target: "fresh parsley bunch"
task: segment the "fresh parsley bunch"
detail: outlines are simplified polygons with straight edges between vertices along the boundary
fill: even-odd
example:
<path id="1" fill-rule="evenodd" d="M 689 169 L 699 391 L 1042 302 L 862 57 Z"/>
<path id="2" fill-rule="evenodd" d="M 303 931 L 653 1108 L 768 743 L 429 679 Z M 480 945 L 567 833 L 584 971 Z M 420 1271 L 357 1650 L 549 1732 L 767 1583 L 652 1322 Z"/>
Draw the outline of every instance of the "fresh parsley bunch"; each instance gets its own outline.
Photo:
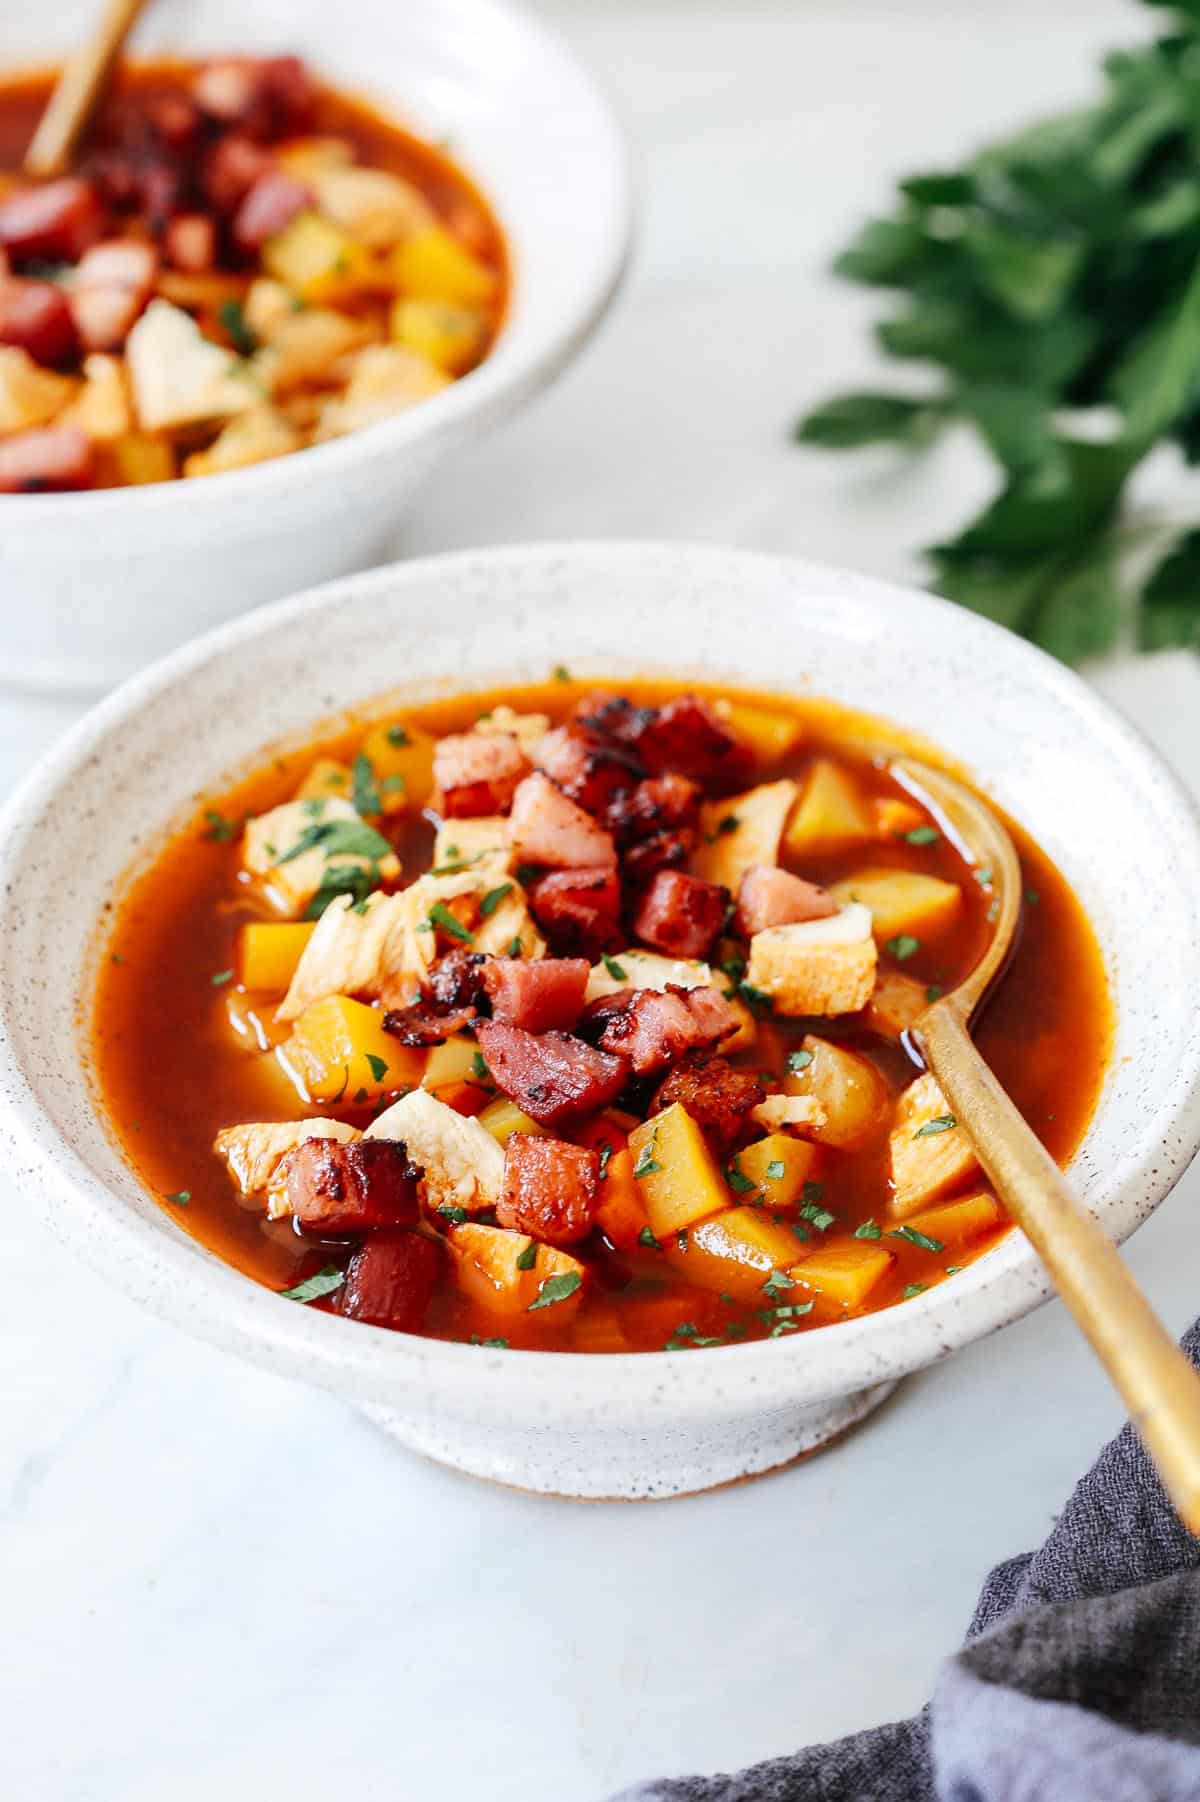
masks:
<path id="1" fill-rule="evenodd" d="M 795 428 L 799 442 L 838 450 L 884 441 L 920 447 L 952 420 L 976 428 L 1004 473 L 998 496 L 953 541 L 928 549 L 937 591 L 1031 638 L 1072 664 L 1112 647 L 1128 601 L 1135 601 L 1141 647 L 1200 646 L 1200 528 L 1180 533 L 1135 591 L 1122 570 L 1121 502 L 1130 474 L 1155 446 L 1171 440 L 1189 464 L 1200 463 L 1200 0 L 1146 0 L 1170 12 L 1169 30 L 1152 45 L 1106 58 L 1103 95 L 1095 105 L 1044 121 L 956 169 L 903 180 L 896 212 L 867 224 L 834 266 L 845 278 L 905 295 L 901 309 L 876 327 L 879 343 L 891 357 L 937 367 L 941 379 L 931 393 L 854 392 L 833 398 Z"/>

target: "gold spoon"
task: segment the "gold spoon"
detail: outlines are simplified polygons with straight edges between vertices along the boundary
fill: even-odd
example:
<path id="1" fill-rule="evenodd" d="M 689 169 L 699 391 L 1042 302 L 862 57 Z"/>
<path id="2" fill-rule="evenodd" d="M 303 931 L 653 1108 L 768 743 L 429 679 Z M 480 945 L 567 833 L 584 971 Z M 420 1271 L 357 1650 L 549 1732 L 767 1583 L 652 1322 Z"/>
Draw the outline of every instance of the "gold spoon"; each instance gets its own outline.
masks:
<path id="1" fill-rule="evenodd" d="M 63 174 L 105 90 L 118 55 L 146 0 L 107 0 L 94 29 L 63 68 L 24 157 L 25 173 L 38 178 Z"/>
<path id="2" fill-rule="evenodd" d="M 995 906 L 994 933 L 986 954 L 964 982 L 921 1012 L 910 1035 L 971 1141 L 996 1193 L 1037 1251 L 1061 1295 L 1121 1394 L 1182 1520 L 1193 1533 L 1200 1533 L 1200 1377 L 1160 1323 L 1110 1241 L 1076 1200 L 1058 1168 L 978 1052 L 969 1033 L 972 1020 L 1009 957 L 1022 912 L 1022 879 L 1012 838 L 987 805 L 955 778 L 920 762 L 902 758 L 890 764 L 891 775 L 936 816 L 968 863 L 991 872 L 989 891 Z"/>

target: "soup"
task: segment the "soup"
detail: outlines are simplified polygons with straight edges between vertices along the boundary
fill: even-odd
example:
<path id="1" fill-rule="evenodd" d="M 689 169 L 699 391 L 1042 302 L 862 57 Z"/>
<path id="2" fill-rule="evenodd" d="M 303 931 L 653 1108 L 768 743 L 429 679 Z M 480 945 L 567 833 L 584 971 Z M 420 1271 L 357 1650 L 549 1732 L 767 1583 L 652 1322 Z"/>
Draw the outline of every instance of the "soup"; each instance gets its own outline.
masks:
<path id="1" fill-rule="evenodd" d="M 48 75 L 0 82 L 0 493 L 135 485 L 237 470 L 390 419 L 467 374 L 488 353 L 503 313 L 507 280 L 502 235 L 486 203 L 450 158 L 367 106 L 317 81 L 297 57 L 142 65 L 125 71 L 66 178 L 34 184 L 18 171 L 52 86 Z"/>
<path id="2" fill-rule="evenodd" d="M 996 1244 L 1009 1227 L 936 1083 L 911 1056 L 904 1034 L 923 1007 L 973 969 L 991 932 L 990 872 L 967 864 L 933 819 L 894 782 L 858 720 L 829 703 L 640 681 L 600 694 L 561 672 L 549 683 L 343 721 L 269 757 L 168 841 L 118 902 L 100 963 L 91 1031 L 99 1097 L 127 1158 L 180 1224 L 238 1269 L 300 1303 L 402 1330 L 479 1344 L 585 1352 L 703 1349 L 803 1332 L 925 1294 Z M 982 1052 L 1053 1155 L 1064 1163 L 1080 1142 L 1099 1092 L 1110 1042 L 1110 1004 L 1095 938 L 1067 884 L 1029 837 L 1014 827 L 1026 885 L 1021 940 L 977 1033 Z"/>

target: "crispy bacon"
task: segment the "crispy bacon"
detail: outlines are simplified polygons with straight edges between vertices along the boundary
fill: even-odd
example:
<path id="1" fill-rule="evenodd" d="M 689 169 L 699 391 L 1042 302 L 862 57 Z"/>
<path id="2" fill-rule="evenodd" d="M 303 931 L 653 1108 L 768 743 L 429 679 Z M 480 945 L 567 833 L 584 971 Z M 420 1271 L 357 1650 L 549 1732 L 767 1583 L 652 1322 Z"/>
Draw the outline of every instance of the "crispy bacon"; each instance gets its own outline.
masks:
<path id="1" fill-rule="evenodd" d="M 677 1102 L 681 1104 L 699 1127 L 714 1153 L 720 1158 L 732 1147 L 753 1109 L 763 1098 L 763 1091 L 753 1074 L 733 1067 L 722 1057 L 693 1052 L 672 1070 L 655 1094 L 650 1105 L 650 1114 L 657 1113 Z"/>
<path id="2" fill-rule="evenodd" d="M 369 1231 L 388 1226 L 414 1226 L 419 1222 L 418 1173 L 409 1162 L 404 1145 L 394 1140 L 365 1138 L 347 1144 L 335 1139 L 311 1138 L 300 1143 L 284 1160 L 288 1201 L 294 1218 L 309 1232 L 330 1236 Z"/>
<path id="3" fill-rule="evenodd" d="M 707 702 L 695 695 L 687 694 L 675 697 L 658 707 L 637 707 L 623 697 L 596 694 L 585 698 L 576 711 L 577 720 L 598 735 L 631 750 L 652 776 L 671 772 L 705 784 L 731 785 L 748 777 L 753 766 L 750 752 Z"/>
<path id="4" fill-rule="evenodd" d="M 594 816 L 601 816 L 634 788 L 641 774 L 640 767 L 630 754 L 603 743 L 574 724 L 551 729 L 540 741 L 535 758 L 537 764 L 570 799 Z"/>
<path id="5" fill-rule="evenodd" d="M 535 864 L 571 869 L 614 868 L 617 862 L 616 850 L 612 835 L 601 828 L 584 809 L 564 795 L 541 770 L 524 778 L 513 797 L 509 827 L 510 839 L 519 858 Z"/>
<path id="6" fill-rule="evenodd" d="M 803 922 L 834 915 L 838 905 L 825 889 L 777 867 L 759 864 L 743 872 L 738 888 L 735 930 L 746 938 L 772 926 Z"/>
<path id="7" fill-rule="evenodd" d="M 625 988 L 590 1005 L 581 1020 L 580 1031 L 595 1035 L 600 1048 L 627 1058 L 637 1076 L 653 1075 L 691 1050 L 715 1045 L 738 1029 L 739 1021 L 726 1000 L 714 989 L 687 990 L 673 986 L 664 991 Z"/>
<path id="8" fill-rule="evenodd" d="M 618 928 L 620 909 L 620 887 L 615 871 L 607 868 L 556 871 L 541 878 L 528 891 L 530 907 L 537 922 L 554 952 L 561 956 L 578 955 L 594 960 L 613 942 Z"/>
<path id="9" fill-rule="evenodd" d="M 79 342 L 70 307 L 62 289 L 52 283 L 12 277 L 0 279 L 0 343 L 22 349 L 38 363 L 52 367 L 71 361 L 78 354 Z"/>
<path id="10" fill-rule="evenodd" d="M 430 970 L 424 987 L 431 1010 L 439 1013 L 452 1013 L 461 1010 L 478 1009 L 486 1005 L 486 993 L 483 981 L 483 972 L 488 960 L 484 955 L 458 946 L 440 957 Z"/>
<path id="11" fill-rule="evenodd" d="M 212 219 L 201 213 L 182 213 L 170 220 L 166 229 L 163 248 L 166 260 L 175 268 L 188 273 L 206 273 L 215 267 L 217 250 L 215 228 Z"/>
<path id="12" fill-rule="evenodd" d="M 691 959 L 704 959 L 724 925 L 730 896 L 725 888 L 675 870 L 663 869 L 656 874 L 642 899 L 634 920 L 634 932 L 642 942 L 670 956 Z"/>
<path id="13" fill-rule="evenodd" d="M 158 254 L 150 245 L 120 240 L 96 245 L 82 257 L 70 289 L 69 304 L 83 347 L 90 351 L 119 350 L 150 294 L 158 269 Z"/>
<path id="14" fill-rule="evenodd" d="M 72 426 L 54 426 L 24 431 L 0 440 L 0 493 L 42 492 L 83 489 L 91 486 L 93 477 L 92 448 L 82 431 Z"/>
<path id="15" fill-rule="evenodd" d="M 101 235 L 105 226 L 105 210 L 94 184 L 78 177 L 72 177 L 17 192 L 0 203 L 0 244 L 16 265 L 27 261 L 50 262 L 76 262 Z"/>
<path id="16" fill-rule="evenodd" d="M 240 133 L 231 133 L 219 139 L 206 158 L 201 171 L 201 183 L 208 200 L 218 213 L 228 216 L 233 214 L 256 181 L 275 167 L 271 154 L 250 138 Z"/>
<path id="17" fill-rule="evenodd" d="M 434 779 L 441 796 L 441 812 L 445 817 L 462 818 L 507 813 L 523 777 L 528 775 L 530 764 L 516 738 L 509 733 L 469 733 L 447 736 L 437 741 L 434 752 Z"/>
<path id="18" fill-rule="evenodd" d="M 682 869 L 689 861 L 697 841 L 697 834 L 694 828 L 681 828 L 659 832 L 633 845 L 625 853 L 623 859 L 623 871 L 631 887 L 637 888 L 651 880 L 661 870 Z"/>
<path id="19" fill-rule="evenodd" d="M 668 773 L 641 781 L 631 790 L 615 798 L 607 813 L 605 823 L 612 829 L 620 844 L 629 844 L 667 830 L 696 827 L 701 789 L 699 785 L 682 776 Z"/>
<path id="20" fill-rule="evenodd" d="M 529 1234 L 550 1245 L 567 1245 L 585 1238 L 591 1230 L 599 1180 L 599 1157 L 596 1151 L 548 1137 L 513 1133 L 506 1143 L 503 1191 L 495 1213 L 498 1225 Z"/>
<path id="21" fill-rule="evenodd" d="M 430 1047 L 441 1043 L 473 1022 L 476 1016 L 476 1009 L 472 1006 L 449 1012 L 439 1011 L 421 1002 L 416 1002 L 402 1008 L 389 1009 L 383 1014 L 382 1029 L 403 1044 L 413 1047 Z"/>
<path id="22" fill-rule="evenodd" d="M 283 230 L 297 214 L 314 206 L 312 189 L 281 170 L 270 168 L 258 177 L 240 202 L 233 220 L 232 233 L 235 242 L 242 251 L 257 252 L 270 239 Z"/>
<path id="23" fill-rule="evenodd" d="M 505 957 L 490 959 L 483 971 L 483 983 L 492 1005 L 493 1019 L 535 1033 L 573 1028 L 582 1010 L 591 965 L 586 958 L 549 958 L 534 960 Z"/>
<path id="24" fill-rule="evenodd" d="M 265 58 L 233 57 L 210 61 L 193 77 L 192 98 L 205 115 L 227 126 L 235 126 L 267 141 L 303 131 L 311 120 L 315 97 L 313 82 L 303 61 L 294 55 Z"/>
<path id="25" fill-rule="evenodd" d="M 549 1126 L 567 1125 L 613 1100 L 624 1086 L 629 1070 L 623 1060 L 562 1031 L 552 1031 L 537 1035 L 496 1021 L 480 1021 L 475 1033 L 494 1082 L 536 1122 Z"/>
<path id="26" fill-rule="evenodd" d="M 338 1309 L 344 1317 L 395 1330 L 416 1332 L 420 1329 L 438 1280 L 445 1254 L 439 1243 L 409 1230 L 376 1232 L 350 1260 Z"/>

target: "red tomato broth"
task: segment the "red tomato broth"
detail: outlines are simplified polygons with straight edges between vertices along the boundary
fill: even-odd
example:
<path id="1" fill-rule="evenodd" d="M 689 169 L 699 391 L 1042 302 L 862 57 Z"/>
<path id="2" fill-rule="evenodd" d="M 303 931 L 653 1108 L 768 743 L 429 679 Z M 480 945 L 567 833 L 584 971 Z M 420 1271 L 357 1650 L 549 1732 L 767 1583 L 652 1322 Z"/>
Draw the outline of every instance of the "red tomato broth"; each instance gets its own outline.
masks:
<path id="1" fill-rule="evenodd" d="M 234 1267 L 277 1291 L 346 1256 L 349 1248 L 301 1239 L 288 1220 L 266 1223 L 261 1208 L 240 1203 L 212 1144 L 218 1130 L 241 1121 L 301 1118 L 316 1112 L 364 1127 L 377 1109 L 302 1101 L 272 1058 L 234 1038 L 226 1011 L 237 984 L 213 980 L 234 968 L 237 928 L 265 912 L 238 878 L 238 839 L 212 837 L 209 810 L 231 823 L 290 799 L 316 757 L 352 760 L 367 726 L 395 716 L 434 735 L 468 729 L 480 713 L 502 703 L 562 720 L 592 684 L 557 681 L 357 714 L 317 729 L 302 747 L 286 746 L 213 798 L 132 878 L 106 921 L 89 1028 L 99 1101 L 127 1159 L 180 1225 Z M 1088 922 L 1066 881 L 1023 830 L 1010 822 L 1030 895 L 1019 946 L 977 1033 L 980 1048 L 1057 1161 L 1067 1163 L 1084 1134 L 1098 1097 L 1111 1044 L 1111 1009 L 1101 955 Z M 577 1252 L 590 1269 L 583 1302 L 573 1320 L 561 1324 L 552 1308 L 503 1319 L 464 1296 L 447 1276 L 438 1286 L 421 1331 L 447 1340 L 503 1338 L 516 1347 L 601 1351 L 662 1349 L 683 1322 L 701 1339 L 747 1340 L 772 1330 L 759 1309 L 690 1283 L 651 1246 L 617 1251 L 595 1235 Z M 752 783 L 802 773 L 818 753 L 849 767 L 870 796 L 893 799 L 901 793 L 865 747 L 872 741 L 930 754 L 893 727 L 872 727 L 836 705 L 707 685 L 638 680 L 613 685 L 640 705 L 653 704 L 683 692 L 748 701 L 799 718 L 806 733 L 795 753 L 755 770 Z M 834 882 L 868 863 L 917 870 L 961 883 L 965 902 L 959 920 L 898 967 L 924 983 L 949 988 L 974 965 L 988 936 L 988 895 L 944 839 L 918 848 L 897 840 L 804 861 L 802 873 L 815 882 Z M 759 1044 L 730 1060 L 749 1070 L 777 1068 L 807 1030 L 867 1054 L 895 1095 L 919 1073 L 899 1046 L 881 1041 L 858 1016 L 819 1020 L 759 1019 Z M 860 1149 L 823 1153 L 821 1208 L 835 1215 L 837 1233 L 873 1220 L 888 1233 L 887 1124 Z M 883 1241 L 895 1262 L 858 1313 L 892 1305 L 913 1286 L 930 1287 L 994 1246 L 1010 1228 L 1005 1224 L 936 1255 L 893 1236 Z M 429 867 L 434 828 L 420 818 L 387 830 L 404 863 L 404 884 Z M 801 1331 L 849 1317 L 846 1308 L 798 1289 L 779 1300 L 814 1300 L 812 1311 L 786 1328 Z M 821 1240 L 820 1228 L 798 1221 L 797 1260 Z M 277 997 L 260 1009 L 268 1024 Z"/>

